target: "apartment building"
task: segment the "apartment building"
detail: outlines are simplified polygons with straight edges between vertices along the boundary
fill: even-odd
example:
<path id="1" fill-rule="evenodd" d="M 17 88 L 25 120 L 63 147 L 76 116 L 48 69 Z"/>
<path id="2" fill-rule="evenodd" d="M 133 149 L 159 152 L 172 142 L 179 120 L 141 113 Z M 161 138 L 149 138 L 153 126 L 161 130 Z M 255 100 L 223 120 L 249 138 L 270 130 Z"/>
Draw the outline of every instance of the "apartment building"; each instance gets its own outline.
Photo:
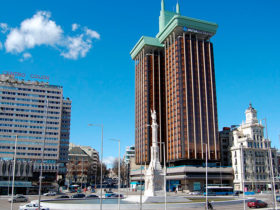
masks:
<path id="1" fill-rule="evenodd" d="M 230 139 L 230 147 L 232 166 L 234 173 L 234 177 L 233 184 L 235 190 L 243 190 L 247 191 L 256 190 L 266 190 L 271 189 L 272 185 L 272 177 L 278 176 L 278 170 L 277 156 L 276 149 L 271 147 L 271 142 L 268 137 L 264 132 L 265 127 L 262 122 L 257 119 L 257 110 L 252 107 L 251 103 L 248 108 L 245 112 L 246 117 L 246 121 L 239 126 L 232 130 L 232 136 Z M 278 188 L 279 182 L 276 183 L 276 188 Z"/>
<path id="2" fill-rule="evenodd" d="M 89 146 L 85 146 L 77 145 L 70 143 L 69 150 L 69 161 L 67 164 L 67 182 L 69 185 L 74 184 L 85 185 L 92 184 L 96 184 L 97 173 L 97 169 L 99 161 L 99 154 L 96 150 Z"/>

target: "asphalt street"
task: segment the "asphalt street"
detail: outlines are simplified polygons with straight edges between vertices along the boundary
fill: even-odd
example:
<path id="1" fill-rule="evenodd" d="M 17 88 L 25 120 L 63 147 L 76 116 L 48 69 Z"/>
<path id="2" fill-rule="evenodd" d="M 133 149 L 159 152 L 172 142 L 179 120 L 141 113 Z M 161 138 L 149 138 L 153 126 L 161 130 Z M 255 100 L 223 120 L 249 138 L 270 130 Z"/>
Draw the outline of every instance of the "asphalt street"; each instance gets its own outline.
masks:
<path id="1" fill-rule="evenodd" d="M 213 205 L 214 209 L 219 210 L 242 210 L 244 209 L 242 201 L 229 201 L 225 202 L 214 202 Z M 167 209 L 178 210 L 188 209 L 189 210 L 197 210 L 199 209 L 204 210 L 205 208 L 204 203 L 167 203 Z M 65 208 L 62 203 L 61 207 L 56 207 L 52 208 L 50 205 L 50 209 L 59 210 L 78 210 L 83 209 L 81 210 L 94 209 L 100 209 L 98 204 L 91 205 L 93 204 L 87 204 L 83 206 L 77 204 L 73 204 L 69 209 L 69 207 Z M 260 195 L 262 194 L 249 197 L 263 200 L 269 204 L 268 208 L 264 209 L 272 209 L 273 207 L 272 196 L 269 194 Z M 8 196 L 0 196 L 0 210 L 6 210 L 10 209 L 11 205 L 8 201 Z M 149 204 L 143 203 L 143 209 L 149 209 L 160 210 L 164 209 L 164 203 L 158 204 Z M 120 209 L 140 209 L 140 204 L 121 204 Z M 106 204 L 102 206 L 104 210 L 116 210 L 118 205 L 114 204 Z M 18 210 L 20 205 L 22 205 L 25 203 L 15 203 L 13 206 L 13 210 Z M 38 196 L 34 195 L 30 195 L 32 196 L 28 196 L 29 201 L 37 200 Z M 50 197 L 42 196 L 42 200 L 47 199 L 54 198 Z M 177 196 L 184 196 L 184 194 L 177 194 Z M 249 209 L 246 204 L 246 209 Z M 238 198 L 242 199 L 242 196 Z M 280 208 L 280 202 L 279 205 Z"/>

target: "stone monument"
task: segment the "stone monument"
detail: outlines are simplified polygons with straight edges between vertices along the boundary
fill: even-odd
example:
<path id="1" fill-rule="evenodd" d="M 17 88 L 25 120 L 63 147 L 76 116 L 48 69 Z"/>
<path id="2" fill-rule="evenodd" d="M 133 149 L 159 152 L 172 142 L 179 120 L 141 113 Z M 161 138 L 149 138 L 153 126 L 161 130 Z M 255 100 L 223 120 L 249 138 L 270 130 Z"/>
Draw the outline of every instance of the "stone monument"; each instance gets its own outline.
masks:
<path id="1" fill-rule="evenodd" d="M 151 158 L 149 166 L 145 174 L 145 189 L 144 196 L 163 196 L 165 191 L 164 186 L 164 174 L 163 170 L 159 161 L 159 148 L 157 139 L 158 129 L 158 125 L 156 121 L 156 113 L 155 109 L 154 111 L 151 110 L 152 123 L 151 128 L 152 126 L 152 139 L 151 154 Z"/>

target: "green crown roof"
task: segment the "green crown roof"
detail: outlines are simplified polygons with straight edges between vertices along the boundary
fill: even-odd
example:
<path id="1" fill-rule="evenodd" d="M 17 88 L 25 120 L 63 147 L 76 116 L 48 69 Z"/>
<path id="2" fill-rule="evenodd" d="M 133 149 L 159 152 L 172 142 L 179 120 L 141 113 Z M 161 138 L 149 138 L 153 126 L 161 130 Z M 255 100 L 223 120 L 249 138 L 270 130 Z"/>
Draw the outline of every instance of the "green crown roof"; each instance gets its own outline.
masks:
<path id="1" fill-rule="evenodd" d="M 135 58 L 145 45 L 159 47 L 164 47 L 163 43 L 166 38 L 170 35 L 175 28 L 180 27 L 200 31 L 207 32 L 211 37 L 215 34 L 218 27 L 219 26 L 215 23 L 210 22 L 192 18 L 180 15 L 180 8 L 178 3 L 177 2 L 176 8 L 176 12 L 170 12 L 165 10 L 164 5 L 164 0 L 162 0 L 161 3 L 161 10 L 159 20 L 159 32 L 156 36 L 156 38 L 143 36 L 140 39 L 134 47 L 130 53 L 132 59 L 136 59 Z"/>
<path id="2" fill-rule="evenodd" d="M 213 35 L 215 34 L 218 27 L 219 26 L 215 23 L 205 21 L 197 19 L 191 18 L 184 16 L 179 15 L 175 15 L 168 23 L 164 28 L 164 29 L 159 32 L 156 37 L 158 38 L 161 43 L 165 40 L 176 27 L 184 27 L 207 32 Z"/>
<path id="3" fill-rule="evenodd" d="M 132 58 L 134 59 L 145 45 L 157 47 L 164 47 L 164 45 L 160 43 L 158 39 L 156 38 L 144 36 L 143 35 L 131 51 L 130 53 Z"/>

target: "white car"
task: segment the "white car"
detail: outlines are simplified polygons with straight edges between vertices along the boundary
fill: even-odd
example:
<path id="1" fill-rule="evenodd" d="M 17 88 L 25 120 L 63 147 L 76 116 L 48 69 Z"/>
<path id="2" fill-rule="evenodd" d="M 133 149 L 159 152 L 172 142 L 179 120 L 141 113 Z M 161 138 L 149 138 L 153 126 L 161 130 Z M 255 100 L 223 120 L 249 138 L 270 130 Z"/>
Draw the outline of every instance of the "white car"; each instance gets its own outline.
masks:
<path id="1" fill-rule="evenodd" d="M 17 202 L 27 202 L 28 200 L 28 198 L 26 196 L 22 195 L 16 195 L 13 197 L 13 201 L 14 203 Z M 11 202 L 12 200 L 12 198 L 9 198 L 8 201 Z"/>
<path id="2" fill-rule="evenodd" d="M 38 204 L 34 203 L 28 203 L 28 204 L 20 206 L 19 209 L 20 210 L 38 210 L 38 206 L 39 208 Z M 39 209 L 44 210 L 51 210 L 47 207 L 40 206 L 42 207 Z"/>
<path id="3" fill-rule="evenodd" d="M 45 196 L 55 196 L 56 194 L 56 192 L 54 192 L 51 191 L 46 193 L 42 194 Z"/>

